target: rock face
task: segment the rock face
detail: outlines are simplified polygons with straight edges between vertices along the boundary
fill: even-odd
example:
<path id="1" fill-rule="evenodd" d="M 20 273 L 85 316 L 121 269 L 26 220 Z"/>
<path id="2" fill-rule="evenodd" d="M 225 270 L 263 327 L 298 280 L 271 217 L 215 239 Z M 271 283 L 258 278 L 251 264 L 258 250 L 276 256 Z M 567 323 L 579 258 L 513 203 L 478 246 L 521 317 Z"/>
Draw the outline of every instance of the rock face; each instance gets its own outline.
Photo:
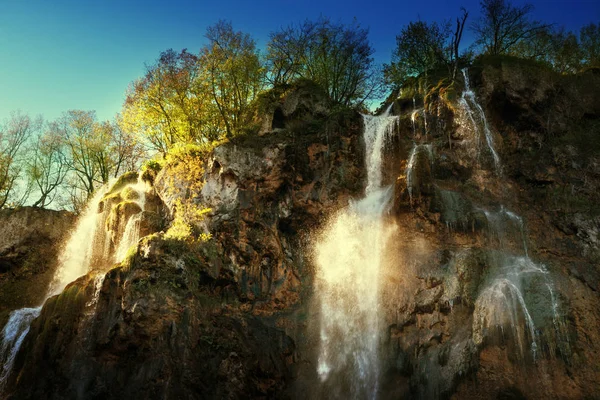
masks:
<path id="1" fill-rule="evenodd" d="M 13 378 L 17 389 L 7 398 L 80 398 L 84 399 L 209 398 L 271 397 L 280 392 L 287 380 L 287 364 L 293 357 L 294 343 L 280 331 L 270 327 L 256 317 L 237 311 L 236 297 L 224 297 L 219 294 L 222 284 L 204 275 L 201 267 L 182 258 L 181 249 L 172 248 L 158 236 L 148 236 L 140 246 L 138 254 L 128 261 L 130 268 L 118 267 L 109 271 L 99 285 L 87 276 L 71 284 L 59 296 L 49 299 L 30 331 L 36 333 L 27 337 L 16 363 L 24 366 Z"/>
<path id="2" fill-rule="evenodd" d="M 508 59 L 487 59 L 468 70 L 473 97 L 458 94 L 467 83 L 457 82 L 454 96 L 433 90 L 417 99 L 397 99 L 392 108 L 401 118 L 386 148 L 382 179 L 395 185 L 393 204 L 385 223 L 392 233 L 385 250 L 381 284 L 382 332 L 378 399 L 594 398 L 600 390 L 600 367 L 596 361 L 600 348 L 600 257 L 598 209 L 600 142 L 600 77 L 591 71 L 572 77 L 557 76 L 537 66 Z M 181 168 L 164 168 L 155 179 L 155 191 L 173 216 L 180 200 L 212 209 L 198 228 L 212 233 L 210 241 L 189 245 L 157 233 L 144 237 L 133 254 L 102 277 L 90 274 L 69 285 L 61 295 L 49 299 L 24 342 L 6 389 L 7 398 L 164 399 L 227 398 L 329 398 L 316 372 L 320 332 L 315 326 L 313 236 L 332 214 L 363 193 L 365 179 L 361 116 L 352 112 L 333 113 L 321 95 L 302 86 L 270 100 L 259 117 L 260 136 L 240 137 L 216 148 L 202 164 L 203 176 L 180 174 Z"/>
<path id="3" fill-rule="evenodd" d="M 0 232 L 0 325 L 4 326 L 6 322 L 10 311 L 21 308 L 38 306 L 44 299 L 46 289 L 52 277 L 57 266 L 57 259 L 60 248 L 74 221 L 74 214 L 62 211 L 57 211 L 28 207 L 0 211 L 0 224 L 2 228 Z"/>
<path id="4" fill-rule="evenodd" d="M 435 158 L 433 165 L 418 159 L 414 166 L 414 187 L 425 181 L 425 188 L 412 187 L 413 197 L 409 196 L 410 181 L 401 167 L 398 172 L 394 222 L 399 228 L 388 250 L 389 266 L 385 291 L 386 323 L 390 328 L 387 356 L 388 375 L 384 377 L 381 398 L 443 398 L 592 398 L 600 387 L 600 370 L 592 360 L 600 349 L 596 340 L 600 322 L 598 289 L 597 188 L 600 176 L 595 170 L 600 148 L 596 139 L 599 131 L 598 94 L 599 77 L 590 71 L 574 77 L 560 77 L 540 67 L 509 59 L 490 59 L 470 70 L 471 80 L 477 85 L 476 98 L 488 118 L 482 122 L 474 103 L 468 111 L 460 103 L 429 95 L 428 129 L 417 121 L 416 129 L 406 123 L 400 125 L 398 148 L 402 158 L 409 160 L 411 142 L 432 144 Z M 499 155 L 502 164 L 495 166 L 489 142 Z M 489 128 L 489 139 L 485 135 L 485 122 Z"/>
<path id="5" fill-rule="evenodd" d="M 295 110 L 280 119 L 278 128 L 257 138 L 239 138 L 217 148 L 206 162 L 203 189 L 195 192 L 195 175 L 177 173 L 182 169 L 166 167 L 155 179 L 155 189 L 173 216 L 179 199 L 213 209 L 205 222 L 213 237 L 209 242 L 189 246 L 160 234 L 145 237 L 135 254 L 107 273 L 104 279 L 88 275 L 70 285 L 60 296 L 49 299 L 24 342 L 6 388 L 7 398 L 140 398 L 279 398 L 287 396 L 297 356 L 295 340 L 299 331 L 288 314 L 305 306 L 307 289 L 311 286 L 311 268 L 305 253 L 304 238 L 331 212 L 345 205 L 350 197 L 361 191 L 364 171 L 361 140 L 362 120 L 358 113 L 331 113 L 326 120 L 321 112 L 311 113 L 312 99 L 292 91 L 289 96 L 297 96 Z M 107 195 L 106 203 L 113 210 L 122 200 Z M 319 104 L 327 104 L 323 97 L 318 97 Z"/>

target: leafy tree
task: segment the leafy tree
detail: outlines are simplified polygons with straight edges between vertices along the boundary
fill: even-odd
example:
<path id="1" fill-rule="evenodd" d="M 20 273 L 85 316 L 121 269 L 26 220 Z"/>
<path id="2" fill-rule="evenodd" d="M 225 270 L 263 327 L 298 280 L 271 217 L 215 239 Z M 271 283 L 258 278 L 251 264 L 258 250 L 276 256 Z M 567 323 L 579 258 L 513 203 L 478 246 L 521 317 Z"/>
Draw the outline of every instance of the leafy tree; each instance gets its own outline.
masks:
<path id="1" fill-rule="evenodd" d="M 23 188 L 19 191 L 19 180 L 22 176 L 24 171 L 24 158 L 25 144 L 32 135 L 32 134 L 40 129 L 42 123 L 41 119 L 33 121 L 28 115 L 20 113 L 13 113 L 7 121 L 0 125 L 0 209 L 8 206 L 21 205 L 26 201 L 30 189 L 29 187 Z"/>
<path id="2" fill-rule="evenodd" d="M 581 68 L 581 50 L 577 38 L 572 32 L 568 32 L 561 28 L 559 29 L 552 26 L 545 26 L 533 33 L 528 40 L 521 41 L 511 48 L 511 54 L 522 58 L 535 60 L 544 63 L 558 72 L 563 73 L 575 73 Z"/>
<path id="3" fill-rule="evenodd" d="M 386 65 L 385 70 L 386 79 L 388 83 L 401 85 L 408 76 L 417 76 L 430 70 L 440 66 L 444 66 L 450 64 L 449 55 L 449 51 L 447 43 L 450 33 L 450 28 L 449 24 L 428 23 L 423 21 L 418 21 L 409 23 L 396 38 L 397 45 L 392 55 L 392 61 L 390 65 Z"/>
<path id="4" fill-rule="evenodd" d="M 582 28 L 580 32 L 580 44 L 582 60 L 583 63 L 588 66 L 600 66 L 600 25 L 594 23 L 590 23 Z"/>
<path id="5" fill-rule="evenodd" d="M 513 6 L 509 0 L 483 0 L 480 2 L 481 8 L 481 17 L 471 27 L 476 36 L 476 44 L 483 48 L 484 53 L 493 55 L 508 54 L 513 54 L 512 51 L 520 42 L 529 40 L 540 30 L 547 26 L 538 21 L 530 20 L 529 15 L 533 9 L 532 4 L 526 4 L 522 6 Z"/>
<path id="6" fill-rule="evenodd" d="M 147 140 L 152 148 L 164 154 L 176 143 L 200 140 L 207 134 L 203 127 L 204 118 L 210 98 L 205 94 L 196 90 L 199 72 L 198 57 L 184 50 L 178 53 L 171 49 L 161 53 L 155 64 L 146 67 L 146 73 L 144 77 L 133 82 L 128 90 L 124 106 L 121 127 L 129 134 L 137 133 Z"/>
<path id="7" fill-rule="evenodd" d="M 454 80 L 456 76 L 459 64 L 464 61 L 465 54 L 459 54 L 460 46 L 465 24 L 469 14 L 465 9 L 461 7 L 462 15 L 456 18 L 456 28 L 452 33 L 450 21 L 441 23 L 436 22 L 428 23 L 423 21 L 411 22 L 401 30 L 400 34 L 396 38 L 396 47 L 393 52 L 391 64 L 384 67 L 385 78 L 388 83 L 396 86 L 401 85 L 408 77 L 421 75 L 431 70 L 447 67 L 449 77 Z"/>
<path id="8" fill-rule="evenodd" d="M 203 73 L 205 74 L 203 83 L 212 97 L 225 128 L 226 137 L 231 137 L 239 133 L 252 119 L 250 104 L 262 89 L 264 84 L 264 71 L 261 65 L 258 51 L 254 41 L 248 34 L 233 30 L 231 23 L 222 20 L 208 28 L 205 36 L 209 43 L 202 48 L 200 57 Z"/>
<path id="9" fill-rule="evenodd" d="M 345 106 L 362 104 L 366 99 L 376 96 L 380 85 L 378 71 L 372 57 L 374 51 L 368 40 L 368 29 L 363 28 L 355 21 L 349 26 L 332 22 L 326 17 L 313 22 L 308 20 L 297 26 L 290 26 L 279 31 L 271 33 L 267 49 L 267 62 L 269 80 L 275 84 L 289 83 L 297 78 L 306 78 L 312 80 L 324 88 L 334 102 Z"/>

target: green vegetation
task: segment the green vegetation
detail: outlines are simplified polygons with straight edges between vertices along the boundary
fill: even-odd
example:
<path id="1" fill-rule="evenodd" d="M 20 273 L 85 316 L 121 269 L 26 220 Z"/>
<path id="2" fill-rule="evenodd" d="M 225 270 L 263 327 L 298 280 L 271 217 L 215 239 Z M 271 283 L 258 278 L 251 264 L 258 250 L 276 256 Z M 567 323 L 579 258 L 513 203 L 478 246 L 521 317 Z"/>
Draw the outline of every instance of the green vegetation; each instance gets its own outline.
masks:
<path id="1" fill-rule="evenodd" d="M 175 206 L 175 217 L 170 227 L 165 234 L 165 239 L 172 240 L 185 241 L 191 243 L 198 241 L 202 243 L 211 239 L 211 234 L 201 231 L 200 224 L 204 219 L 205 215 L 212 210 L 195 204 L 190 200 L 183 201 L 178 199 Z"/>
<path id="2" fill-rule="evenodd" d="M 368 29 L 361 28 L 357 22 L 347 26 L 334 23 L 328 18 L 322 17 L 315 21 L 307 20 L 296 26 L 289 26 L 271 34 L 267 49 L 267 67 L 269 71 L 268 77 L 274 86 L 291 83 L 299 78 L 309 79 L 323 88 L 334 103 L 346 106 L 363 104 L 365 100 L 377 96 L 380 86 L 378 72 L 374 67 L 373 50 L 368 40 Z"/>
<path id="3" fill-rule="evenodd" d="M 509 62 L 511 57 L 527 60 L 563 74 L 571 74 L 587 69 L 600 68 L 600 26 L 594 23 L 583 26 L 579 32 L 570 32 L 553 24 L 536 21 L 531 18 L 532 5 L 515 6 L 508 0 L 481 0 L 481 17 L 470 25 L 475 43 L 458 54 L 469 13 L 464 8 L 454 21 L 413 21 L 401 29 L 389 64 L 379 68 L 373 60 L 374 50 L 368 38 L 368 30 L 355 21 L 345 24 L 323 17 L 272 31 L 264 52 L 259 51 L 253 38 L 247 33 L 235 30 L 230 22 L 219 21 L 205 30 L 206 43 L 197 52 L 165 50 L 127 90 L 121 113 L 111 121 L 98 121 L 94 111 L 70 110 L 54 121 L 43 121 L 19 113 L 0 123 L 0 208 L 30 204 L 42 207 L 51 206 L 79 211 L 98 187 L 127 171 L 136 171 L 143 160 L 152 157 L 143 165 L 143 179 L 151 182 L 165 165 L 174 166 L 193 153 L 198 160 L 217 145 L 227 140 L 256 140 L 264 116 L 275 112 L 286 94 L 293 90 L 303 90 L 328 99 L 325 114 L 354 108 L 365 111 L 365 101 L 382 97 L 384 88 L 402 89 L 401 97 L 422 99 L 426 105 L 433 98 L 454 99 L 461 83 L 457 76 L 457 69 L 475 62 Z M 325 122 L 317 117 L 301 122 L 293 121 L 285 126 L 295 137 L 321 128 Z"/>
<path id="4" fill-rule="evenodd" d="M 435 22 L 429 23 L 422 21 L 410 22 L 400 33 L 396 38 L 397 45 L 392 54 L 392 62 L 384 67 L 385 80 L 393 86 L 399 87 L 411 77 L 423 75 L 427 76 L 429 72 L 443 68 L 447 69 L 448 77 L 454 81 L 459 64 L 465 64 L 471 55 L 466 51 L 461 57 L 458 52 L 465 24 L 468 17 L 468 12 L 462 8 L 462 16 L 456 19 L 456 30 L 452 33 L 450 22 L 439 23 Z"/>
<path id="5" fill-rule="evenodd" d="M 115 183 L 111 186 L 106 195 L 107 196 L 111 194 L 117 193 L 126 186 L 137 181 L 138 175 L 135 171 L 129 171 L 119 176 Z"/>
<path id="6" fill-rule="evenodd" d="M 468 65 L 474 56 L 487 56 L 496 57 L 511 56 L 542 64 L 560 73 L 575 73 L 583 69 L 600 65 L 600 27 L 593 23 L 583 27 L 578 34 L 556 26 L 531 19 L 532 5 L 515 6 L 509 0 L 481 0 L 481 17 L 469 27 L 475 36 L 475 42 L 459 56 L 458 50 L 468 13 L 464 8 L 461 17 L 457 18 L 455 31 L 449 21 L 435 22 L 415 21 L 405 26 L 397 37 L 397 45 L 393 52 L 391 63 L 383 68 L 387 83 L 396 88 L 410 84 L 411 78 L 424 75 L 431 82 L 440 82 L 430 76 L 445 68 L 447 72 L 447 80 L 449 85 L 455 81 L 458 67 Z"/>

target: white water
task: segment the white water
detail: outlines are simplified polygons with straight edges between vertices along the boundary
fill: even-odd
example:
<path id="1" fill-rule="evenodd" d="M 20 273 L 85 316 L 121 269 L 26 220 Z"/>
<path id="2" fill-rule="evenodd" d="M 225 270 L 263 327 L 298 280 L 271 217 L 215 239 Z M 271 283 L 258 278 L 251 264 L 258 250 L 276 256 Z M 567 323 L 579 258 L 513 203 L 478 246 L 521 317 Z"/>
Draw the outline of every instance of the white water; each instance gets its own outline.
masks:
<path id="1" fill-rule="evenodd" d="M 110 185 L 105 185 L 96 192 L 79 218 L 76 226 L 66 243 L 59 257 L 59 266 L 48 289 L 42 305 L 35 308 L 24 308 L 11 312 L 8 321 L 3 330 L 0 345 L 0 360 L 2 367 L 0 371 L 0 394 L 10 373 L 17 353 L 25 337 L 29 331 L 32 321 L 39 316 L 44 302 L 50 297 L 61 293 L 68 284 L 91 270 L 97 262 L 107 263 L 109 250 L 109 234 L 106 230 L 105 221 L 110 211 L 105 206 L 103 211 L 99 212 L 100 204 Z M 142 211 L 129 219 L 125 229 L 116 254 L 117 261 L 123 260 L 119 252 L 126 252 L 139 238 L 139 227 L 145 202 L 145 184 L 139 180 L 137 184 L 128 186 L 139 195 L 138 203 Z M 95 307 L 105 275 L 101 273 L 95 277 L 95 290 L 92 300 L 87 303 L 87 307 Z M 101 265 L 96 267 L 104 268 L 110 265 Z"/>
<path id="2" fill-rule="evenodd" d="M 480 294 L 476 300 L 473 327 L 475 341 L 480 344 L 491 328 L 499 328 L 504 332 L 509 329 L 523 359 L 529 348 L 535 362 L 540 338 L 525 297 L 527 291 L 523 288 L 535 288 L 543 303 L 548 305 L 551 309 L 550 317 L 555 331 L 550 335 L 565 354 L 570 352 L 568 338 L 562 317 L 560 316 L 558 300 L 548 271 L 544 265 L 535 263 L 529 256 L 526 239 L 523 218 L 502 206 L 498 212 L 484 211 L 490 227 L 490 234 L 499 240 L 500 248 L 497 258 L 497 265 L 491 267 L 491 282 Z M 512 255 L 517 249 L 507 246 L 512 239 L 512 243 L 519 244 L 518 235 L 522 244 L 522 255 Z"/>
<path id="3" fill-rule="evenodd" d="M 513 239 L 514 241 L 517 232 L 515 232 L 515 225 L 518 230 L 518 235 L 520 236 L 521 242 L 525 256 L 528 257 L 528 250 L 526 237 L 524 229 L 524 223 L 522 218 L 514 212 L 507 210 L 503 205 L 498 212 L 493 212 L 486 210 L 482 210 L 486 216 L 489 226 L 490 234 L 496 237 L 502 247 L 507 247 L 507 240 Z"/>
<path id="4" fill-rule="evenodd" d="M 87 273 L 91 263 L 95 247 L 95 239 L 99 233 L 104 234 L 104 220 L 100 221 L 99 215 L 103 215 L 105 213 L 98 213 L 99 203 L 106 193 L 108 189 L 107 184 L 97 191 L 93 197 L 89 201 L 84 211 L 81 215 L 74 230 L 67 241 L 64 248 L 59 257 L 59 266 L 55 273 L 53 280 L 48 289 L 46 299 L 61 292 L 67 284 Z"/>
<path id="5" fill-rule="evenodd" d="M 477 114 L 483 125 L 483 131 L 488 148 L 493 158 L 495 168 L 497 172 L 501 172 L 501 162 L 496 150 L 492 132 L 489 128 L 483 109 L 477 101 L 474 93 L 471 89 L 467 71 L 466 68 L 461 70 L 464 78 L 465 85 L 465 89 L 462 94 L 459 104 L 463 107 L 472 125 L 475 132 L 479 132 L 478 126 L 475 121 L 474 113 L 470 105 L 471 102 L 477 111 Z"/>
<path id="6" fill-rule="evenodd" d="M 134 215 L 129 218 L 124 231 L 119 241 L 119 244 L 115 253 L 115 262 L 121 262 L 126 256 L 129 249 L 138 242 L 140 234 L 140 228 L 146 201 L 146 183 L 138 176 L 138 182 L 134 185 L 129 186 L 130 189 L 136 192 L 137 196 L 137 204 L 140 208 L 140 212 Z"/>
<path id="7" fill-rule="evenodd" d="M 411 114 L 411 119 L 413 131 L 413 137 L 417 136 L 416 135 L 416 116 L 417 112 L 415 99 L 414 97 L 412 98 L 413 104 L 413 111 Z"/>
<path id="8" fill-rule="evenodd" d="M 16 356 L 22 342 L 29 331 L 31 322 L 39 315 L 42 307 L 40 306 L 35 308 L 24 308 L 19 310 L 13 311 L 10 315 L 9 319 L 2 332 L 2 341 L 0 345 L 0 359 L 3 362 L 0 371 L 0 393 L 1 393 L 11 370 Z"/>
<path id="9" fill-rule="evenodd" d="M 373 191 L 377 190 L 381 187 L 382 177 L 382 173 L 381 169 L 384 145 L 386 141 L 393 132 L 394 126 L 398 120 L 398 116 L 390 116 L 391 104 L 381 116 L 363 115 L 364 127 L 364 137 L 366 149 L 367 181 L 366 193 L 367 195 Z"/>
<path id="10" fill-rule="evenodd" d="M 329 390 L 324 397 L 331 398 L 376 398 L 379 385 L 380 312 L 379 285 L 382 256 L 388 235 L 383 222 L 383 216 L 388 206 L 392 192 L 392 187 L 382 187 L 381 171 L 384 145 L 397 118 L 389 116 L 389 109 L 381 116 L 363 116 L 365 124 L 366 163 L 368 180 L 364 199 L 352 203 L 332 219 L 324 231 L 318 238 L 315 248 L 315 256 L 317 268 L 315 294 L 320 305 L 320 339 L 317 371 L 321 380 Z"/>
<path id="11" fill-rule="evenodd" d="M 506 278 L 498 278 L 487 288 L 480 294 L 475 304 L 475 308 L 474 315 L 479 317 L 474 319 L 473 328 L 475 342 L 481 344 L 484 336 L 478 337 L 477 334 L 485 334 L 487 329 L 491 327 L 502 327 L 508 323 L 513 332 L 515 338 L 520 352 L 521 358 L 524 358 L 527 350 L 527 344 L 529 344 L 535 361 L 537 353 L 537 338 L 535 326 L 520 289 L 514 282 Z M 525 321 L 525 330 L 521 324 L 521 318 Z"/>
<path id="12" fill-rule="evenodd" d="M 407 188 L 409 195 L 411 203 L 412 203 L 412 198 L 414 183 L 414 172 L 415 166 L 417 159 L 418 154 L 423 150 L 427 151 L 428 158 L 430 163 L 433 163 L 433 152 L 431 144 L 414 144 L 410 154 L 408 160 L 405 173 L 406 179 Z"/>

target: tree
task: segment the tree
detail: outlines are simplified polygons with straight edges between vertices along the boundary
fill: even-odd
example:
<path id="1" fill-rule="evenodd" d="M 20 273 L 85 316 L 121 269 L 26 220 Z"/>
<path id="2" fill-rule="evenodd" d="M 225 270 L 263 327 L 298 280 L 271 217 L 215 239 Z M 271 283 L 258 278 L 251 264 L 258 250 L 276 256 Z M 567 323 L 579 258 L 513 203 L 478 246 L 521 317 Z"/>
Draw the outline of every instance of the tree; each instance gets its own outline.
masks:
<path id="1" fill-rule="evenodd" d="M 303 76 L 303 70 L 304 66 L 303 62 L 309 41 L 309 37 L 312 33 L 312 24 L 306 27 L 307 21 L 304 24 L 298 27 L 291 26 L 283 28 L 279 31 L 270 33 L 270 39 L 267 45 L 266 66 L 268 72 L 266 76 L 267 80 L 274 86 L 288 84 L 298 78 Z"/>
<path id="2" fill-rule="evenodd" d="M 195 55 L 188 53 L 185 49 L 178 53 L 171 49 L 161 53 L 155 64 L 146 67 L 146 72 L 144 77 L 135 81 L 128 89 L 123 109 L 123 120 L 120 126 L 129 134 L 138 133 L 148 142 L 152 148 L 164 154 L 176 143 L 199 140 L 202 135 L 202 113 L 205 108 L 206 97 L 192 90 L 198 75 L 198 60 Z"/>
<path id="3" fill-rule="evenodd" d="M 9 206 L 24 204 L 30 191 L 30 187 L 20 188 L 18 186 L 19 180 L 22 176 L 24 167 L 24 145 L 34 132 L 40 129 L 42 123 L 41 119 L 34 121 L 26 114 L 17 113 L 13 113 L 7 121 L 0 125 L 0 209 Z"/>
<path id="4" fill-rule="evenodd" d="M 275 84 L 289 83 L 298 78 L 307 78 L 319 84 L 329 95 L 334 102 L 345 106 L 362 104 L 365 100 L 376 95 L 381 83 L 372 56 L 374 51 L 368 40 L 368 29 L 363 28 L 355 21 L 349 26 L 332 22 L 327 18 L 321 18 L 315 22 L 307 20 L 298 26 L 290 26 L 279 31 L 271 33 L 267 51 L 267 64 L 269 71 L 269 80 Z"/>
<path id="5" fill-rule="evenodd" d="M 439 66 L 448 66 L 451 62 L 450 57 L 454 50 L 457 52 L 463 30 L 459 28 L 455 39 L 456 45 L 450 48 L 447 44 L 450 33 L 450 27 L 448 23 L 440 24 L 436 22 L 430 23 L 422 21 L 409 23 L 396 38 L 396 47 L 393 52 L 391 64 L 385 66 L 386 79 L 390 84 L 401 85 L 408 76 L 417 76 Z"/>
<path id="6" fill-rule="evenodd" d="M 87 198 L 91 197 L 97 186 L 108 182 L 109 176 L 109 139 L 102 130 L 98 129 L 94 111 L 71 110 L 65 113 L 57 122 L 53 123 L 52 129 L 57 131 L 64 139 L 64 143 L 67 150 L 67 158 L 69 167 L 74 173 L 76 178 L 72 182 L 74 186 L 85 194 Z"/>
<path id="7" fill-rule="evenodd" d="M 582 61 L 586 66 L 600 66 L 600 25 L 591 23 L 581 28 L 580 35 L 580 42 Z"/>
<path id="8" fill-rule="evenodd" d="M 65 179 L 69 170 L 65 152 L 65 144 L 57 130 L 51 129 L 51 125 L 36 136 L 33 143 L 33 148 L 26 162 L 26 170 L 30 181 L 37 191 L 40 196 L 31 205 L 38 207 L 45 207 L 52 203 L 59 194 L 59 190 Z"/>
<path id="9" fill-rule="evenodd" d="M 248 34 L 233 30 L 231 23 L 222 20 L 207 29 L 206 36 L 208 43 L 201 50 L 200 58 L 204 79 L 202 83 L 211 95 L 225 128 L 227 138 L 239 133 L 250 121 L 252 116 L 250 108 L 250 104 L 262 89 L 264 84 L 264 71 L 261 65 L 258 51 L 254 41 Z"/>
<path id="10" fill-rule="evenodd" d="M 507 0 L 483 0 L 480 2 L 481 8 L 481 16 L 471 27 L 476 36 L 476 44 L 482 47 L 484 53 L 493 55 L 508 54 L 512 54 L 512 50 L 521 42 L 531 39 L 536 32 L 548 26 L 536 21 L 530 19 L 529 15 L 533 8 L 532 4 L 526 4 L 520 7 L 514 6 Z"/>
<path id="11" fill-rule="evenodd" d="M 452 38 L 451 46 L 452 77 L 453 81 L 456 77 L 460 58 L 459 55 L 459 49 L 464 29 L 465 24 L 468 17 L 468 13 L 465 8 L 461 8 L 462 13 L 461 17 L 456 19 L 456 29 Z"/>
<path id="12" fill-rule="evenodd" d="M 549 26 L 538 30 L 531 36 L 529 40 L 521 42 L 515 46 L 512 52 L 513 54 L 523 58 L 532 59 L 544 63 L 558 72 L 563 73 L 575 73 L 581 68 L 581 50 L 576 36 L 571 32 L 566 32 L 563 27 L 559 29 Z"/>
<path id="13" fill-rule="evenodd" d="M 145 153 L 141 143 L 132 133 L 125 130 L 123 120 L 121 114 L 116 114 L 114 122 L 111 123 L 106 121 L 102 123 L 104 129 L 108 130 L 111 139 L 110 144 L 110 152 L 112 155 L 112 174 L 115 178 L 125 172 L 138 170 L 139 162 L 145 157 Z"/>

